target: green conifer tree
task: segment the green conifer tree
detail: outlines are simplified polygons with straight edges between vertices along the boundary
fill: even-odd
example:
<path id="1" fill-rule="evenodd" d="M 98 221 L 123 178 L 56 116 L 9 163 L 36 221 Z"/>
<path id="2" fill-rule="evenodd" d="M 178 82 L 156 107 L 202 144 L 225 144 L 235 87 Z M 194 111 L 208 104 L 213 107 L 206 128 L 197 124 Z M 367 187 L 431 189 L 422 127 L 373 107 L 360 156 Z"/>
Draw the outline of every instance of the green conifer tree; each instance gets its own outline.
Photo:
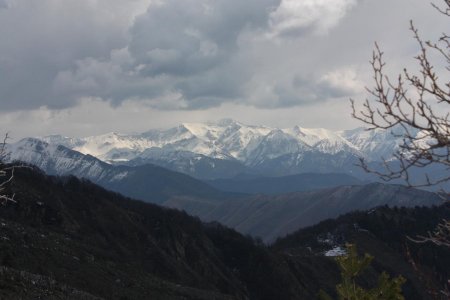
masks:
<path id="1" fill-rule="evenodd" d="M 356 279 L 370 264 L 373 259 L 373 257 L 366 253 L 363 258 L 359 257 L 355 245 L 351 244 L 346 244 L 347 254 L 344 256 L 337 257 L 336 260 L 341 270 L 342 281 L 336 287 L 338 298 L 340 300 L 405 300 L 401 293 L 401 287 L 406 280 L 401 276 L 391 279 L 387 273 L 383 272 L 379 277 L 377 286 L 371 289 L 366 289 L 360 286 L 356 283 Z M 330 296 L 323 291 L 320 291 L 319 298 L 323 300 L 333 300 Z"/>

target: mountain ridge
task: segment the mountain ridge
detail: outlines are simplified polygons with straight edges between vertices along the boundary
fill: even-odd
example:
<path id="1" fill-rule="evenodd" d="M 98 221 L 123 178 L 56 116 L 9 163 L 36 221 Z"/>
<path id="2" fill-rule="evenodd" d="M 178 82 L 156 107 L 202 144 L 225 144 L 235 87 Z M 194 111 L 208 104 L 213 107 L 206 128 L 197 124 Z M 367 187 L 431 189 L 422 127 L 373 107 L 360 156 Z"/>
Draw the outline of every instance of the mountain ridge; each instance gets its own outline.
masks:
<path id="1" fill-rule="evenodd" d="M 227 195 L 203 182 L 184 174 L 172 171 L 156 165 L 146 164 L 133 167 L 122 165 L 112 165 L 104 162 L 93 156 L 83 154 L 60 145 L 52 145 L 38 139 L 28 138 L 13 144 L 7 145 L 4 160 L 8 162 L 22 162 L 36 166 L 51 175 L 72 175 L 90 180 L 108 189 L 122 194 L 149 202 L 160 203 L 173 196 L 205 197 L 214 199 L 223 197 Z"/>
<path id="2" fill-rule="evenodd" d="M 39 137 L 50 144 L 60 144 L 85 154 L 89 154 L 110 162 L 125 160 L 130 158 L 114 158 L 110 152 L 114 149 L 127 149 L 141 153 L 144 149 L 159 148 L 170 145 L 176 150 L 184 150 L 214 158 L 234 158 L 247 164 L 247 160 L 254 149 L 261 142 L 271 139 L 277 143 L 282 142 L 294 142 L 298 149 L 293 149 L 287 153 L 297 152 L 299 150 L 315 150 L 320 152 L 333 154 L 340 151 L 349 151 L 362 156 L 366 156 L 362 149 L 371 148 L 363 141 L 379 136 L 388 137 L 377 130 L 374 134 L 364 134 L 365 129 L 361 128 L 345 131 L 335 131 L 322 128 L 304 128 L 297 125 L 292 128 L 279 128 L 264 126 L 248 125 L 229 119 L 224 119 L 217 122 L 195 123 L 184 123 L 172 128 L 160 130 L 155 129 L 139 134 L 121 134 L 113 132 L 101 135 L 82 138 L 73 138 L 56 135 Z M 281 154 L 271 151 L 270 155 L 278 156 Z M 357 140 L 357 144 L 352 143 Z"/>
<path id="3" fill-rule="evenodd" d="M 270 176 L 276 165 L 275 175 L 280 176 L 309 172 L 341 172 L 369 178 L 358 168 L 354 167 L 361 156 L 369 162 L 378 162 L 383 157 L 389 159 L 401 143 L 401 139 L 381 130 L 368 131 L 362 128 L 343 131 L 336 131 L 320 128 L 314 129 L 297 126 L 290 128 L 277 128 L 265 126 L 248 125 L 228 119 L 216 122 L 198 123 L 184 123 L 168 129 L 153 129 L 143 133 L 127 134 L 111 133 L 83 138 L 72 138 L 55 135 L 38 138 L 52 145 L 62 145 L 70 149 L 94 156 L 103 161 L 114 164 L 137 165 L 151 163 L 201 179 L 230 178 L 242 173 Z"/>

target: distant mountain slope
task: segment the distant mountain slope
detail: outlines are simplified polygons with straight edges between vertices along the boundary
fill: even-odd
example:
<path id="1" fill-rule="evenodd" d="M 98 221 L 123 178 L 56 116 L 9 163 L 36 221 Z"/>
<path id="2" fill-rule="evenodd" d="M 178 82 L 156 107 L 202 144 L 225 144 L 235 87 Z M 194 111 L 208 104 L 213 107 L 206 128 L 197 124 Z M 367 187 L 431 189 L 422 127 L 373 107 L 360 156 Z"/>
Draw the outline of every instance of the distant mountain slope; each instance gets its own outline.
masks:
<path id="1" fill-rule="evenodd" d="M 120 163 L 131 166 L 137 166 L 145 164 L 153 164 L 178 172 L 184 173 L 190 176 L 201 179 L 224 178 L 234 177 L 243 173 L 256 173 L 241 162 L 233 158 L 224 159 L 211 157 L 187 151 L 168 151 L 164 148 L 151 148 L 145 150 L 137 157 L 127 162 Z"/>
<path id="2" fill-rule="evenodd" d="M 300 228 L 310 226 L 329 218 L 334 218 L 346 213 L 356 210 L 367 210 L 381 205 L 400 206 L 430 205 L 438 204 L 442 201 L 437 195 L 424 191 L 406 188 L 402 186 L 375 183 L 361 186 L 343 186 L 326 189 L 273 196 L 258 195 L 243 199 L 226 201 L 200 201 L 186 197 L 170 199 L 162 204 L 166 206 L 186 210 L 189 214 L 196 215 L 206 221 L 216 220 L 243 233 L 261 237 L 264 241 L 272 241 Z"/>
<path id="3" fill-rule="evenodd" d="M 363 184 L 363 182 L 354 177 L 346 174 L 332 173 L 327 173 L 323 174 L 317 173 L 306 173 L 294 175 L 277 177 L 269 177 L 241 178 L 237 178 L 209 180 L 205 181 L 210 185 L 224 191 L 253 194 L 282 194 L 301 191 L 325 188 L 333 187 L 343 185 L 354 185 Z"/>
<path id="4" fill-rule="evenodd" d="M 92 156 L 83 154 L 60 145 L 56 146 L 37 139 L 29 138 L 8 146 L 5 161 L 20 161 L 34 165 L 51 175 L 72 175 L 90 180 L 104 187 L 131 197 L 155 203 L 160 203 L 174 196 L 183 196 L 217 198 L 222 198 L 226 194 L 200 181 L 183 174 L 167 170 L 158 166 L 146 164 L 134 167 L 122 166 L 114 166 L 103 162 Z"/>
<path id="5" fill-rule="evenodd" d="M 131 165 L 152 163 L 202 179 L 212 179 L 233 177 L 241 173 L 256 174 L 262 176 L 279 176 L 310 172 L 337 172 L 364 175 L 354 164 L 360 156 L 370 161 L 380 161 L 382 156 L 389 159 L 401 140 L 393 136 L 389 132 L 378 130 L 368 132 L 362 128 L 346 131 L 335 131 L 324 129 L 310 129 L 297 126 L 283 129 L 243 124 L 229 119 L 216 122 L 202 123 L 185 123 L 173 128 L 162 130 L 152 130 L 139 134 L 125 134 L 113 133 L 83 138 L 72 138 L 55 135 L 40 138 L 52 145 L 61 145 L 85 154 L 92 155 L 106 162 Z"/>
<path id="6" fill-rule="evenodd" d="M 120 180 L 114 180 L 114 176 L 110 179 L 104 178 L 96 183 L 110 190 L 119 192 L 126 196 L 152 203 L 161 203 L 173 197 L 192 197 L 214 199 L 222 199 L 228 197 L 235 196 L 230 193 L 226 193 L 218 190 L 201 181 L 180 173 L 174 172 L 158 166 L 148 164 L 134 167 L 119 166 L 113 167 L 114 173 L 118 173 L 127 172 L 127 176 L 120 178 Z"/>

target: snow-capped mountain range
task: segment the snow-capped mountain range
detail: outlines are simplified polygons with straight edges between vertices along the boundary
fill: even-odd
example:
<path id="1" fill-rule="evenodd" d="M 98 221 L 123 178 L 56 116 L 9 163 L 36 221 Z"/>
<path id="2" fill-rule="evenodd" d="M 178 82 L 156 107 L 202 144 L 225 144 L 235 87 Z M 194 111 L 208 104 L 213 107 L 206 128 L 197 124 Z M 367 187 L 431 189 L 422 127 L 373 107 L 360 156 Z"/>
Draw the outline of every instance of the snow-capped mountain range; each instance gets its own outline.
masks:
<path id="1" fill-rule="evenodd" d="M 311 151 L 316 151 L 328 154 L 335 154 L 342 151 L 352 153 L 370 160 L 379 160 L 381 156 L 391 153 L 397 146 L 399 141 L 386 131 L 367 131 L 362 128 L 346 131 L 333 131 L 325 129 L 313 129 L 296 126 L 292 128 L 282 129 L 260 126 L 246 125 L 229 119 L 225 119 L 215 123 L 184 123 L 176 127 L 164 130 L 152 130 L 139 134 L 127 134 L 111 133 L 83 138 L 73 138 L 56 135 L 42 137 L 38 138 L 52 145 L 61 145 L 84 154 L 89 154 L 107 162 L 121 162 L 149 156 L 148 149 L 159 149 L 169 152 L 183 151 L 218 159 L 235 159 L 247 165 L 251 165 L 259 159 L 272 159 L 287 154 Z"/>
<path id="2" fill-rule="evenodd" d="M 212 123 L 185 123 L 173 128 L 161 130 L 152 130 L 139 134 L 127 134 L 111 133 L 83 138 L 74 138 L 55 135 L 37 138 L 49 145 L 49 155 L 55 155 L 59 146 L 92 156 L 111 164 L 141 165 L 147 163 L 152 163 L 201 178 L 231 177 L 243 173 L 262 173 L 268 175 L 283 175 L 307 172 L 341 172 L 344 167 L 351 171 L 351 166 L 358 157 L 363 157 L 369 161 L 379 161 L 381 157 L 388 158 L 402 141 L 385 131 L 368 131 L 362 128 L 345 131 L 335 131 L 324 129 L 313 129 L 297 126 L 285 129 L 248 125 L 228 119 Z M 10 157 L 32 163 L 37 153 L 26 153 L 36 151 L 28 148 L 23 140 L 9 147 L 15 153 Z"/>

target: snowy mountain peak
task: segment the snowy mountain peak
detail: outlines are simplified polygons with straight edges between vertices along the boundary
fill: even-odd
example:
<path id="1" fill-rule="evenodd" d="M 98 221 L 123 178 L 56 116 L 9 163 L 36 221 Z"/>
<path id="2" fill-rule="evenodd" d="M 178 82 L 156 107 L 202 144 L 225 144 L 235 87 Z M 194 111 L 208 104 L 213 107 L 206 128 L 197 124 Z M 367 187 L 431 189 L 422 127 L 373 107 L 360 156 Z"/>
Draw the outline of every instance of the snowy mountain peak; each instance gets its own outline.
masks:
<path id="1" fill-rule="evenodd" d="M 73 138 L 56 135 L 39 138 L 50 145 L 61 145 L 85 154 L 89 154 L 107 162 L 125 162 L 138 159 L 145 160 L 150 159 L 149 155 L 158 153 L 158 158 L 169 156 L 173 162 L 176 153 L 192 153 L 194 158 L 198 155 L 215 159 L 236 160 L 246 165 L 291 154 L 297 157 L 303 157 L 305 152 L 314 152 L 333 155 L 341 152 L 345 152 L 355 156 L 362 156 L 370 160 L 377 160 L 381 157 L 393 152 L 400 143 L 399 139 L 384 131 L 367 131 L 361 128 L 344 131 L 336 131 L 320 128 L 307 128 L 299 126 L 284 129 L 255 125 L 247 125 L 231 119 L 223 119 L 216 122 L 196 123 L 183 123 L 175 127 L 167 129 L 155 129 L 139 134 L 122 134 L 115 132 L 83 138 Z M 145 151 L 152 148 L 156 151 Z"/>

